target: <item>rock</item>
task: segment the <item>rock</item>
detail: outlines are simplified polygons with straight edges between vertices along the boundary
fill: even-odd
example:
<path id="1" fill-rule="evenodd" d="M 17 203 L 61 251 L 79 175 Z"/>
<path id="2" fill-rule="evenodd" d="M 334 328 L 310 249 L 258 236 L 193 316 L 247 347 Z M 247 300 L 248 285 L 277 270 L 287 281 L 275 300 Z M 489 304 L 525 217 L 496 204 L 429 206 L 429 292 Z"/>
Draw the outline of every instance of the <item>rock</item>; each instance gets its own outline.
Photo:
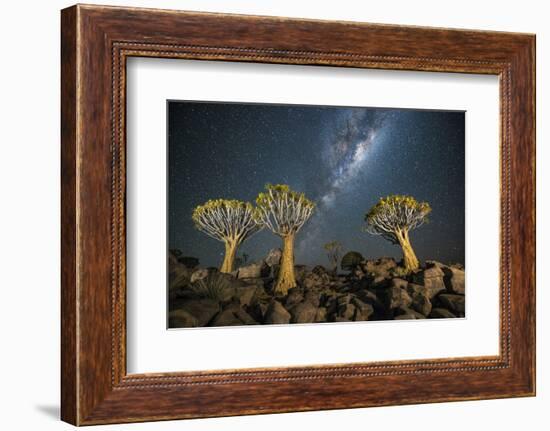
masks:
<path id="1" fill-rule="evenodd" d="M 247 308 L 247 310 L 250 314 L 252 318 L 259 322 L 263 322 L 265 319 L 266 314 L 269 307 L 269 304 L 266 302 L 255 301 L 255 303 L 249 308 Z"/>
<path id="2" fill-rule="evenodd" d="M 321 296 L 320 292 L 315 291 L 311 290 L 307 290 L 309 291 L 306 291 L 304 297 L 304 301 L 310 302 L 310 303 L 316 307 L 319 307 L 320 303 Z"/>
<path id="3" fill-rule="evenodd" d="M 318 276 L 313 273 L 309 273 L 305 275 L 303 279 L 302 284 L 306 289 L 310 289 L 316 287 L 320 285 L 320 281 Z"/>
<path id="4" fill-rule="evenodd" d="M 264 267 L 264 262 L 258 263 L 253 263 L 247 266 L 239 267 L 237 274 L 237 279 L 256 278 L 260 278 L 262 275 L 262 271 Z"/>
<path id="5" fill-rule="evenodd" d="M 308 272 L 303 278 L 301 283 L 304 288 L 308 289 L 319 288 L 329 283 L 331 278 L 326 274 L 322 274 L 320 275 L 316 273 L 312 272 Z"/>
<path id="6" fill-rule="evenodd" d="M 198 267 L 200 262 L 198 258 L 194 257 L 186 256 L 181 256 L 179 257 L 178 258 L 178 262 L 182 264 L 187 268 L 191 270 L 196 269 L 194 268 Z"/>
<path id="7" fill-rule="evenodd" d="M 281 249 L 277 248 L 270 250 L 264 260 L 264 263 L 269 267 L 273 267 L 280 264 L 282 253 Z"/>
<path id="8" fill-rule="evenodd" d="M 424 277 L 427 278 L 431 278 L 442 277 L 444 274 L 443 270 L 446 266 L 438 262 L 433 261 L 429 261 L 426 265 L 426 268 L 422 271 L 424 271 Z"/>
<path id="9" fill-rule="evenodd" d="M 424 263 L 426 263 L 426 267 L 429 268 L 436 267 L 442 270 L 444 270 L 442 269 L 448 266 L 438 261 L 432 260 L 428 260 Z"/>
<path id="10" fill-rule="evenodd" d="M 458 317 L 448 310 L 443 308 L 433 308 L 429 316 L 431 318 L 455 318 Z"/>
<path id="11" fill-rule="evenodd" d="M 423 285 L 412 283 L 408 283 L 406 289 L 410 296 L 412 297 L 417 294 L 419 294 L 426 293 L 427 297 L 429 291 Z"/>
<path id="12" fill-rule="evenodd" d="M 319 307 L 316 312 L 315 321 L 316 322 L 326 322 L 327 320 L 327 309 L 324 307 Z"/>
<path id="13" fill-rule="evenodd" d="M 460 315 L 464 315 L 465 311 L 465 298 L 463 295 L 449 294 L 440 294 L 437 298 L 444 307 L 455 314 Z"/>
<path id="14" fill-rule="evenodd" d="M 395 317 L 394 316 L 394 320 L 415 320 L 423 318 L 425 318 L 424 316 L 420 317 L 417 316 L 421 316 L 419 313 L 415 314 L 408 313 L 406 314 L 399 315 Z"/>
<path id="15" fill-rule="evenodd" d="M 197 322 L 197 326 L 206 326 L 211 319 L 220 311 L 220 307 L 217 301 L 209 299 L 191 299 L 186 301 L 181 305 L 181 309 L 187 312 L 196 318 Z"/>
<path id="16" fill-rule="evenodd" d="M 282 252 L 280 248 L 275 248 L 270 250 L 266 256 L 263 261 L 262 276 L 276 278 L 278 275 L 280 267 L 280 263 L 282 255 Z"/>
<path id="17" fill-rule="evenodd" d="M 389 271 L 391 276 L 394 277 L 401 277 L 399 278 L 407 277 L 410 275 L 411 271 L 407 269 L 399 264 L 399 265 Z"/>
<path id="18" fill-rule="evenodd" d="M 371 283 L 371 285 L 375 288 L 381 288 L 386 287 L 391 285 L 390 279 L 388 278 L 389 276 L 380 275 L 375 277 L 374 278 Z"/>
<path id="19" fill-rule="evenodd" d="M 265 318 L 264 323 L 269 324 L 288 324 L 290 321 L 291 315 L 278 301 L 274 300 L 270 302 L 270 303 L 265 314 Z"/>
<path id="20" fill-rule="evenodd" d="M 344 295 L 339 295 L 336 299 L 338 306 L 344 305 L 350 303 L 352 296 L 351 294 L 342 294 Z"/>
<path id="21" fill-rule="evenodd" d="M 326 299 L 323 305 L 326 309 L 327 315 L 327 320 L 329 320 L 333 319 L 336 314 L 337 314 L 339 306 L 335 297 L 332 296 L 327 298 Z"/>
<path id="22" fill-rule="evenodd" d="M 456 294 L 465 294 L 465 271 L 452 267 L 443 267 L 444 277 L 444 282 L 448 292 Z"/>
<path id="23" fill-rule="evenodd" d="M 417 294 L 426 294 L 429 298 L 429 293 L 431 292 L 422 285 L 413 283 L 408 283 L 406 289 L 409 294 L 411 297 Z"/>
<path id="24" fill-rule="evenodd" d="M 389 309 L 393 309 L 399 307 L 408 307 L 412 304 L 412 299 L 405 289 L 393 286 L 380 290 L 381 301 L 385 308 Z"/>
<path id="25" fill-rule="evenodd" d="M 293 307 L 290 311 L 291 315 L 291 323 L 313 323 L 315 320 L 317 312 L 317 308 L 309 302 L 303 302 Z"/>
<path id="26" fill-rule="evenodd" d="M 239 285 L 247 287 L 254 287 L 258 290 L 263 290 L 265 283 L 270 279 L 266 278 L 255 278 L 249 279 L 251 278 L 247 279 L 242 279 L 238 280 Z"/>
<path id="27" fill-rule="evenodd" d="M 179 310 L 174 310 L 169 313 L 169 328 L 178 328 L 195 327 L 199 326 L 196 318 L 192 315 L 186 311 L 181 309 L 177 309 Z"/>
<path id="28" fill-rule="evenodd" d="M 257 287 L 253 285 L 246 285 L 242 286 L 234 287 L 232 296 L 233 300 L 237 301 L 242 306 L 250 306 L 253 300 L 256 293 Z"/>
<path id="29" fill-rule="evenodd" d="M 259 323 L 254 319 L 244 310 L 239 306 L 233 311 L 235 315 L 243 324 L 248 325 L 254 325 Z"/>
<path id="30" fill-rule="evenodd" d="M 434 298 L 438 293 L 446 291 L 445 290 L 444 286 L 438 285 L 433 285 L 429 287 L 413 283 L 408 283 L 407 288 L 407 292 L 412 296 L 419 293 L 425 294 L 430 300 Z"/>
<path id="31" fill-rule="evenodd" d="M 370 316 L 374 313 L 374 307 L 370 304 L 366 303 L 362 301 L 356 297 L 352 298 L 352 302 L 356 309 L 356 312 L 354 318 L 355 321 L 364 321 L 368 320 Z"/>
<path id="32" fill-rule="evenodd" d="M 253 325 L 258 323 L 247 313 L 241 308 L 239 304 L 233 303 L 235 304 L 231 304 L 217 315 L 209 326 L 226 326 L 249 325 Z"/>
<path id="33" fill-rule="evenodd" d="M 202 268 L 194 271 L 191 275 L 190 279 L 191 283 L 193 283 L 199 280 L 206 278 L 212 271 L 206 268 Z"/>
<path id="34" fill-rule="evenodd" d="M 356 296 L 363 302 L 370 304 L 377 308 L 384 308 L 384 306 L 375 293 L 367 289 L 362 289 L 364 290 L 359 290 L 355 292 Z"/>
<path id="35" fill-rule="evenodd" d="M 243 324 L 239 318 L 234 314 L 232 310 L 224 310 L 217 315 L 213 321 L 210 326 L 237 326 Z"/>
<path id="36" fill-rule="evenodd" d="M 285 301 L 285 306 L 288 310 L 289 309 L 294 306 L 303 301 L 304 297 L 299 289 L 295 288 L 289 290 L 288 295 Z"/>
<path id="37" fill-rule="evenodd" d="M 443 277 L 444 277 L 444 273 L 440 266 L 435 265 L 419 271 L 413 274 L 413 282 L 417 284 L 423 285 L 429 292 L 429 297 L 432 298 L 440 292 L 446 289 Z"/>
<path id="38" fill-rule="evenodd" d="M 338 316 L 344 318 L 348 320 L 352 320 L 355 316 L 356 308 L 352 303 L 345 303 L 338 306 Z"/>
<path id="39" fill-rule="evenodd" d="M 329 272 L 325 267 L 321 265 L 318 265 L 314 267 L 311 272 L 319 276 L 328 275 L 329 273 Z"/>
<path id="40" fill-rule="evenodd" d="M 407 307 L 399 307 L 396 311 L 397 315 L 393 318 L 397 320 L 418 319 L 424 319 L 427 317 L 420 313 L 419 313 L 414 310 Z"/>
<path id="41" fill-rule="evenodd" d="M 366 273 L 359 267 L 355 267 L 352 271 L 353 275 L 358 279 L 363 279 L 366 275 Z"/>
<path id="42" fill-rule="evenodd" d="M 169 290 L 178 289 L 185 286 L 189 283 L 191 275 L 187 267 L 179 262 L 175 254 L 171 251 L 169 254 L 168 269 L 168 273 Z"/>
<path id="43" fill-rule="evenodd" d="M 352 321 L 343 317 L 337 316 L 334 318 L 334 322 L 350 322 Z"/>
<path id="44" fill-rule="evenodd" d="M 387 257 L 383 257 L 375 260 L 367 260 L 362 263 L 362 267 L 363 271 L 372 274 L 376 277 L 381 276 L 387 279 L 390 275 L 390 271 L 397 266 L 395 259 Z"/>
<path id="45" fill-rule="evenodd" d="M 432 304 L 430 300 L 426 294 L 423 292 L 421 293 L 416 293 L 413 297 L 412 295 L 413 301 L 411 305 L 411 308 L 425 316 L 429 315 L 432 309 Z"/>
<path id="46" fill-rule="evenodd" d="M 401 278 L 392 278 L 390 284 L 391 286 L 401 288 L 406 289 L 408 285 L 408 281 Z"/>
<path id="47" fill-rule="evenodd" d="M 295 265 L 294 270 L 295 268 L 295 278 L 297 282 L 297 283 L 302 284 L 304 279 L 309 272 L 308 271 L 308 267 L 305 265 Z"/>

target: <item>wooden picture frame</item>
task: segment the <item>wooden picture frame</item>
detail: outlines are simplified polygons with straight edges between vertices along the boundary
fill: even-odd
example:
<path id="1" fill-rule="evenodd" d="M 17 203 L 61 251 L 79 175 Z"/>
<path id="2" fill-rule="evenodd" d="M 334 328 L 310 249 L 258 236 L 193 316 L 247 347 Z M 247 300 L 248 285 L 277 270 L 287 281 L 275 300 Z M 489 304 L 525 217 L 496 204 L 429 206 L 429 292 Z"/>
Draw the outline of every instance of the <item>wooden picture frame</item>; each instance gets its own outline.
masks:
<path id="1" fill-rule="evenodd" d="M 61 416 L 64 421 L 80 425 L 360 407 L 526 396 L 535 395 L 535 35 L 293 19 L 79 5 L 62 10 L 62 96 L 62 309 Z M 126 371 L 125 329 L 125 109 L 126 59 L 132 56 L 329 66 L 401 70 L 455 72 L 499 75 L 500 81 L 501 208 L 500 355 L 492 357 L 469 357 L 320 366 L 128 375 Z"/>

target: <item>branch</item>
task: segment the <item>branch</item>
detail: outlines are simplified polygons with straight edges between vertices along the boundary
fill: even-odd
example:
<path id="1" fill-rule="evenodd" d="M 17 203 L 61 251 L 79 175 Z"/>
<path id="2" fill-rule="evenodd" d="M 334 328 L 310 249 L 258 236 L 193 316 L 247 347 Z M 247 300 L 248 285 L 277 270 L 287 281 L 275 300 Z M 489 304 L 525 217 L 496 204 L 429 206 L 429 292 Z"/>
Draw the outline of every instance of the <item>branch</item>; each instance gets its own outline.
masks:
<path id="1" fill-rule="evenodd" d="M 265 226 L 277 235 L 284 236 L 298 232 L 312 214 L 314 209 L 314 203 L 306 198 L 304 194 L 298 193 L 291 190 L 288 186 L 280 185 L 273 186 L 268 185 L 265 192 L 260 194 L 257 199 L 257 204 L 256 217 L 259 224 Z"/>
<path id="2" fill-rule="evenodd" d="M 229 241 L 239 244 L 258 231 L 262 228 L 255 222 L 253 206 L 249 203 L 233 200 L 226 200 L 220 199 L 209 201 L 203 205 L 196 208 L 193 213 L 193 218 L 196 228 L 214 239 L 225 242 Z"/>

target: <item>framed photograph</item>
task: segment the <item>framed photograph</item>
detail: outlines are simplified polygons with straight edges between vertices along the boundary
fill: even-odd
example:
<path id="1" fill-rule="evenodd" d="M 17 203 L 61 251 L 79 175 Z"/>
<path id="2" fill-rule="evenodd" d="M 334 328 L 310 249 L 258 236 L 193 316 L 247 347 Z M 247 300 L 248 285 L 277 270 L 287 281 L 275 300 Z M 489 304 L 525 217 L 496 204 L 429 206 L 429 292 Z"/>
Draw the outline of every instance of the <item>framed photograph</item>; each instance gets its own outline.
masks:
<path id="1" fill-rule="evenodd" d="M 465 223 L 465 112 L 378 108 L 168 101 L 168 270 L 169 274 L 168 329 L 266 324 L 318 323 L 465 317 L 464 227 Z M 435 205 L 432 229 L 425 228 L 421 244 L 423 254 L 435 259 L 421 264 L 411 243 L 412 232 L 427 223 Z M 360 234 L 362 221 L 364 231 L 382 239 L 366 238 Z M 398 250 L 400 258 L 384 257 Z M 359 250 L 366 250 L 370 258 L 366 259 Z M 424 196 L 425 202 L 413 196 Z"/>
<path id="2" fill-rule="evenodd" d="M 62 10 L 62 420 L 82 425 L 528 396 L 535 395 L 535 39 L 534 35 L 81 5 Z"/>

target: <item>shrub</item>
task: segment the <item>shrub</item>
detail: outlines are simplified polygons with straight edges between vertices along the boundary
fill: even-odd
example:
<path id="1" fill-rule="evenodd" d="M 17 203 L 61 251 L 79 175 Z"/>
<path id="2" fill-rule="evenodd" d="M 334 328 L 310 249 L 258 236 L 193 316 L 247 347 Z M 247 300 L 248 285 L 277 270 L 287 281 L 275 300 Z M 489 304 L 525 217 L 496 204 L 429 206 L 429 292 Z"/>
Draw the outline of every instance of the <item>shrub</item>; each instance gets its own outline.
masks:
<path id="1" fill-rule="evenodd" d="M 211 272 L 204 278 L 196 281 L 188 288 L 198 297 L 211 299 L 217 301 L 223 301 L 227 298 L 228 294 L 227 290 L 230 288 L 230 283 L 228 279 L 224 274 L 217 272 Z"/>
<path id="2" fill-rule="evenodd" d="M 361 263 L 364 259 L 361 253 L 354 251 L 350 251 L 344 255 L 341 261 L 341 268 L 344 270 L 351 271 Z"/>

